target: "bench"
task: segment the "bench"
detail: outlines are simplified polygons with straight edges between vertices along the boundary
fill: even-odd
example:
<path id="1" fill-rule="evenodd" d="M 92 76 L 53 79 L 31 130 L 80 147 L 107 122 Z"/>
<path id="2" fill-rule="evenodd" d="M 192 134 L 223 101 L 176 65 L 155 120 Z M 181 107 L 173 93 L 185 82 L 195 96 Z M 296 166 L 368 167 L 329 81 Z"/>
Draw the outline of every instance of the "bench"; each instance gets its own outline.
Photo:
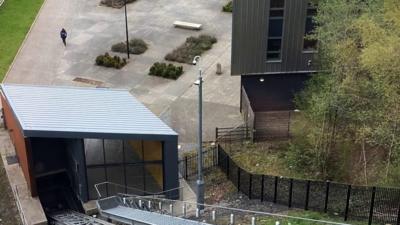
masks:
<path id="1" fill-rule="evenodd" d="M 176 21 L 173 23 L 175 27 L 179 28 L 195 30 L 199 30 L 203 27 L 201 26 L 203 25 L 199 24 L 186 22 L 180 21 Z"/>

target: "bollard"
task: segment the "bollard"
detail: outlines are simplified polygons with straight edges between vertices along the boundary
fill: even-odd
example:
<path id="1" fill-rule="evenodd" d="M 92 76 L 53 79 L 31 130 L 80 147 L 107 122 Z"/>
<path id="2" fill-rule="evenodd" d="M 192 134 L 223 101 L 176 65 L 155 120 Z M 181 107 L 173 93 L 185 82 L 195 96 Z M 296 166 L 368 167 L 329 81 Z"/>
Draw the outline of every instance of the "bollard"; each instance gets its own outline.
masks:
<path id="1" fill-rule="evenodd" d="M 126 205 L 126 199 L 127 198 L 123 197 L 123 204 Z"/>
<path id="2" fill-rule="evenodd" d="M 256 225 L 256 221 L 255 217 L 252 217 L 251 219 L 251 223 L 252 225 Z"/>
<path id="3" fill-rule="evenodd" d="M 221 75 L 222 73 L 222 67 L 221 63 L 217 63 L 216 66 L 216 73 L 217 75 Z"/>
<path id="4" fill-rule="evenodd" d="M 214 209 L 212 212 L 212 221 L 216 221 L 216 212 Z"/>
<path id="5" fill-rule="evenodd" d="M 184 203 L 182 207 L 182 211 L 183 217 L 186 217 L 186 204 Z"/>
<path id="6" fill-rule="evenodd" d="M 142 208 L 142 200 L 139 200 L 139 208 Z"/>
<path id="7" fill-rule="evenodd" d="M 151 209 L 152 203 L 149 199 L 148 204 L 149 211 Z"/>
<path id="8" fill-rule="evenodd" d="M 200 214 L 200 212 L 199 208 L 196 208 L 196 218 L 199 218 Z"/>
<path id="9" fill-rule="evenodd" d="M 159 202 L 159 210 L 162 210 L 162 202 Z"/>
<path id="10" fill-rule="evenodd" d="M 169 206 L 170 210 L 170 213 L 173 217 L 173 205 L 171 203 Z"/>
<path id="11" fill-rule="evenodd" d="M 233 225 L 234 223 L 234 214 L 230 214 L 230 224 Z"/>

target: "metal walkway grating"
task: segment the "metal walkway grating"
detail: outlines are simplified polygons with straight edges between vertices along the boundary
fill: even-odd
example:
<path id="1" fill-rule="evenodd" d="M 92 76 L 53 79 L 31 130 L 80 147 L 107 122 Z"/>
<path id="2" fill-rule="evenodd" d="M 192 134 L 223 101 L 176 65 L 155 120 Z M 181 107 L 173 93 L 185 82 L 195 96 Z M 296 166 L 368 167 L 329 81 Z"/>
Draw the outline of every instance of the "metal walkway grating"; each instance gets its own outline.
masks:
<path id="1" fill-rule="evenodd" d="M 77 212 L 71 211 L 61 211 L 63 212 L 59 212 L 48 215 L 50 219 L 50 223 L 48 224 L 57 225 L 112 225 L 112 224 L 105 221 L 88 216 Z"/>

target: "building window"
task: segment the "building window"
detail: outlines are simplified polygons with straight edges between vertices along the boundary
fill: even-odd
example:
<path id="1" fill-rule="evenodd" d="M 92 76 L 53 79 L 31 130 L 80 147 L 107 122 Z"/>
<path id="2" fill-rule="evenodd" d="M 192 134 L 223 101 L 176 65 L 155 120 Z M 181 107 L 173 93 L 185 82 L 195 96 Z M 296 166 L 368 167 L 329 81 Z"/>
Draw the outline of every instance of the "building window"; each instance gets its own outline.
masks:
<path id="1" fill-rule="evenodd" d="M 276 61 L 281 59 L 282 39 L 283 34 L 284 16 L 284 8 L 285 0 L 270 0 L 269 23 L 268 35 L 267 48 L 267 61 Z"/>
<path id="2" fill-rule="evenodd" d="M 305 35 L 303 49 L 306 51 L 311 51 L 316 50 L 317 42 L 317 40 L 315 39 L 311 39 L 307 36 L 314 34 L 315 28 L 316 28 L 316 24 L 313 17 L 317 15 L 317 10 L 315 5 L 311 3 L 308 3 L 306 20 L 305 31 Z"/>

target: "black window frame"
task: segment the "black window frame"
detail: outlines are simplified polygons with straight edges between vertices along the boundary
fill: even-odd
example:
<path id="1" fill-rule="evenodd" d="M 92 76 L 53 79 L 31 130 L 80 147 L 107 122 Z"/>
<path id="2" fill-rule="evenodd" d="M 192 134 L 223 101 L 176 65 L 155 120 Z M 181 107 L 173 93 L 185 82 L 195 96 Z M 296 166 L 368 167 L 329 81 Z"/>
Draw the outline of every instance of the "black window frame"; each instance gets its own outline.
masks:
<path id="1" fill-rule="evenodd" d="M 317 50 L 318 40 L 314 39 L 308 39 L 307 36 L 313 34 L 317 25 L 314 20 L 315 15 L 316 17 L 317 11 L 317 6 L 310 2 L 307 5 L 305 22 L 304 29 L 303 44 L 302 49 L 303 53 L 313 53 L 317 52 Z M 313 29 L 308 29 L 310 19 L 313 27 Z"/>
<path id="2" fill-rule="evenodd" d="M 270 3 L 269 14 L 268 23 L 267 38 L 266 61 L 269 62 L 281 62 L 282 60 L 282 50 L 284 33 L 285 21 L 285 8 L 286 4 L 285 0 L 271 0 Z M 272 22 L 270 22 L 276 20 L 281 20 L 282 22 L 280 29 L 281 31 L 281 35 L 279 36 L 271 36 L 271 28 Z M 270 40 L 280 40 L 280 48 L 277 50 L 270 50 L 270 44 L 269 46 Z M 281 7 L 274 7 L 274 1 L 278 1 L 282 2 Z M 276 14 L 272 17 L 271 14 Z M 280 16 L 275 16 L 278 15 Z"/>

